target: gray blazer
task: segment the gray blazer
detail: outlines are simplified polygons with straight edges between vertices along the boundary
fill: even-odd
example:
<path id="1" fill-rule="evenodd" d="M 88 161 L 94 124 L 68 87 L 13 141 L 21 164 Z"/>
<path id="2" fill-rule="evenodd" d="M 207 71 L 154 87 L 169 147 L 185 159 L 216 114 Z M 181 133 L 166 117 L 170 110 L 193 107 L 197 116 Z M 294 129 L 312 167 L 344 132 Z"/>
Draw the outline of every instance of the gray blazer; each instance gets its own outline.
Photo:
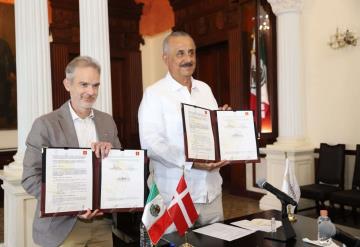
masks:
<path id="1" fill-rule="evenodd" d="M 36 119 L 28 136 L 26 142 L 27 147 L 25 153 L 23 167 L 22 185 L 26 191 L 37 199 L 37 205 L 34 218 L 33 227 L 33 238 L 35 243 L 47 247 L 59 246 L 68 236 L 76 222 L 77 217 L 64 216 L 40 218 L 39 210 L 41 189 L 41 178 L 42 172 L 41 147 L 79 147 L 76 133 L 69 107 L 69 100 L 58 109 L 48 114 L 42 116 Z M 113 119 L 109 114 L 98 111 L 94 109 L 94 121 L 99 141 L 111 142 L 114 148 L 120 148 L 121 146 L 118 136 L 117 128 Z"/>

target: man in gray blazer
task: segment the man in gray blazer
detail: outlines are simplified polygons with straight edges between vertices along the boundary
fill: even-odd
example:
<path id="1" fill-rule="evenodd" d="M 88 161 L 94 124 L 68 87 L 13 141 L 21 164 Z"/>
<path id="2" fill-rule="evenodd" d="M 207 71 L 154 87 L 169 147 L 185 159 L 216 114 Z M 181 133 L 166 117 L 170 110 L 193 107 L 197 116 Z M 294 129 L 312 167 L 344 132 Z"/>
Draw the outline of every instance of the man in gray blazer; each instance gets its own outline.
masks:
<path id="1" fill-rule="evenodd" d="M 22 185 L 26 191 L 38 200 L 33 225 L 33 236 L 34 242 L 42 246 L 76 246 L 96 246 L 112 247 L 112 221 L 97 209 L 93 211 L 88 210 L 83 214 L 76 217 L 63 216 L 40 218 L 39 213 L 42 169 L 41 152 L 42 147 L 91 147 L 95 153 L 97 157 L 106 157 L 112 147 L 117 148 L 121 147 L 115 122 L 109 114 L 95 110 L 92 107 L 96 100 L 100 83 L 100 66 L 93 58 L 83 56 L 74 58 L 66 67 L 66 77 L 63 82 L 66 89 L 70 94 L 70 100 L 56 110 L 36 119 L 26 141 L 27 148 L 25 153 Z"/>

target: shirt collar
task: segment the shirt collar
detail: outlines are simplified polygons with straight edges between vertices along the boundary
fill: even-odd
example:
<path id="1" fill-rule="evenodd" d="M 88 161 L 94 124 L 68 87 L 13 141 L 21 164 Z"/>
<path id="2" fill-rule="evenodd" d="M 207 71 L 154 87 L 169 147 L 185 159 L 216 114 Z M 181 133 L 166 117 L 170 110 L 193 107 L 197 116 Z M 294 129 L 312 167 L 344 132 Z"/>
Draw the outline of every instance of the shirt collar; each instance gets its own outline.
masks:
<path id="1" fill-rule="evenodd" d="M 78 116 L 71 105 L 70 100 L 69 102 L 69 107 L 72 119 L 74 121 L 78 119 L 82 119 L 82 118 Z M 89 115 L 90 116 L 85 117 L 91 119 L 94 117 L 94 113 L 92 108 L 91 111 Z"/>
<path id="2" fill-rule="evenodd" d="M 186 86 L 184 86 L 175 80 L 170 73 L 169 71 L 166 76 L 166 79 L 171 82 L 170 86 L 173 91 L 176 91 L 185 87 Z M 197 88 L 197 84 L 196 80 L 193 79 L 193 77 L 191 77 L 192 84 L 192 88 L 190 89 L 194 89 Z"/>

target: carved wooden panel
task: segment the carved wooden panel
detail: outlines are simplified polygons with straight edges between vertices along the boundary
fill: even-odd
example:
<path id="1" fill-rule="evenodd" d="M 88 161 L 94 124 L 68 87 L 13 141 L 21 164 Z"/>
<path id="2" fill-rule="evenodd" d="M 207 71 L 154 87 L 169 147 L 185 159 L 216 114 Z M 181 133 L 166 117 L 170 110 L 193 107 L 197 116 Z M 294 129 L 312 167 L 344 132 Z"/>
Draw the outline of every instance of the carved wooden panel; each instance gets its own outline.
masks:
<path id="1" fill-rule="evenodd" d="M 138 130 L 138 121 L 137 114 L 141 99 L 142 99 L 142 85 L 141 80 L 142 82 L 141 63 L 141 52 L 130 52 L 128 56 L 128 74 L 126 86 L 127 96 L 128 97 L 125 106 L 131 110 L 126 110 L 126 114 L 125 117 L 128 124 L 127 132 L 128 136 L 126 138 L 131 141 L 128 143 L 129 147 L 135 148 L 136 147 L 140 147 L 139 137 Z"/>
<path id="2" fill-rule="evenodd" d="M 54 43 L 77 43 L 79 46 L 80 40 L 79 17 L 79 1 L 75 0 L 51 0 L 52 12 L 52 19 L 53 17 L 52 23 L 50 26 L 51 35 L 52 33 Z"/>
<path id="3" fill-rule="evenodd" d="M 139 49 L 142 39 L 138 31 L 138 24 L 141 12 L 141 5 L 136 5 L 133 0 L 108 0 L 109 22 L 109 30 L 110 50 L 113 103 L 113 116 L 116 122 L 119 132 L 119 136 L 124 147 L 140 148 L 139 141 L 137 123 L 137 110 L 142 96 L 141 57 Z M 79 0 L 51 0 L 53 19 L 50 29 L 53 37 L 53 42 L 51 46 L 52 88 L 54 109 L 58 107 L 69 99 L 69 95 L 64 88 L 62 82 L 65 76 L 64 72 L 66 65 L 69 61 L 80 53 L 79 5 Z"/>
<path id="4" fill-rule="evenodd" d="M 142 97 L 141 68 L 141 56 L 140 52 L 131 52 L 126 54 L 122 53 L 116 55 L 112 57 L 111 68 L 113 81 L 117 81 L 119 83 L 112 83 L 113 116 L 118 128 L 119 136 L 123 146 L 127 148 L 140 148 L 138 129 L 137 111 Z"/>
<path id="5" fill-rule="evenodd" d="M 213 45 L 205 46 L 201 47 L 197 49 L 197 61 L 196 70 L 194 74 L 195 78 L 200 78 L 210 86 L 215 97 L 219 105 L 223 105 L 228 102 L 230 93 L 229 86 L 229 65 L 228 42 L 222 42 Z"/>
<path id="6" fill-rule="evenodd" d="M 63 80 L 65 77 L 65 68 L 69 60 L 69 52 L 68 48 L 65 44 L 57 43 L 53 43 L 50 45 L 51 53 L 51 61 L 56 61 L 56 63 L 51 63 L 52 77 L 52 88 L 53 108 L 55 109 L 59 108 L 62 104 L 64 102 L 68 100 L 69 96 L 63 85 Z"/>
<path id="7" fill-rule="evenodd" d="M 143 42 L 142 38 L 139 34 L 139 23 L 141 12 L 142 6 L 136 4 L 134 0 L 110 0 L 108 4 L 109 14 L 109 21 L 110 43 L 110 47 L 119 50 L 134 50 L 139 51 L 139 43 Z"/>
<path id="8" fill-rule="evenodd" d="M 7 165 L 14 161 L 13 156 L 16 154 L 17 150 L 5 151 L 0 150 L 0 169 L 2 170 L 5 164 L 6 165 Z"/>
<path id="9" fill-rule="evenodd" d="M 246 104 L 245 100 L 246 98 L 241 92 L 247 91 L 246 84 L 244 81 L 243 60 L 243 55 L 241 51 L 241 44 L 242 42 L 240 29 L 235 29 L 229 30 L 228 34 L 229 42 L 229 55 L 230 53 L 229 60 L 229 88 L 231 88 L 230 93 L 230 99 L 231 104 L 234 109 L 244 109 Z"/>

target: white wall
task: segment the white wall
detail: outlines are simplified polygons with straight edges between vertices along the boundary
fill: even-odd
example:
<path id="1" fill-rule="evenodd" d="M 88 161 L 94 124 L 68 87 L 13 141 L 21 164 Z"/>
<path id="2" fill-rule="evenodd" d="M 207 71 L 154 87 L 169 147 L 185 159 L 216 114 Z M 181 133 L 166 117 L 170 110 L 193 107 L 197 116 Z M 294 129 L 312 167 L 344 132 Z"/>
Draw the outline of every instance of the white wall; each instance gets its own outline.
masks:
<path id="1" fill-rule="evenodd" d="M 337 27 L 343 30 L 349 29 L 360 35 L 360 21 L 359 17 L 360 9 L 360 0 L 304 0 L 302 20 L 303 26 L 304 62 L 304 74 L 306 94 L 307 138 L 315 146 L 319 146 L 319 142 L 336 143 L 343 143 L 347 145 L 347 148 L 354 148 L 355 144 L 360 143 L 360 132 L 358 128 L 360 124 L 360 44 L 356 47 L 351 46 L 337 50 L 331 49 L 327 44 L 331 35 L 335 33 Z"/>
<path id="2" fill-rule="evenodd" d="M 139 46 L 142 53 L 142 69 L 143 87 L 144 89 L 158 80 L 162 78 L 166 74 L 167 70 L 166 66 L 162 60 L 162 42 L 165 37 L 172 31 L 171 30 L 152 36 L 147 36 L 143 37 L 146 44 Z"/>
<path id="3" fill-rule="evenodd" d="M 17 130 L 3 130 L 5 131 L 0 131 L 0 149 L 10 149 L 17 148 Z"/>

